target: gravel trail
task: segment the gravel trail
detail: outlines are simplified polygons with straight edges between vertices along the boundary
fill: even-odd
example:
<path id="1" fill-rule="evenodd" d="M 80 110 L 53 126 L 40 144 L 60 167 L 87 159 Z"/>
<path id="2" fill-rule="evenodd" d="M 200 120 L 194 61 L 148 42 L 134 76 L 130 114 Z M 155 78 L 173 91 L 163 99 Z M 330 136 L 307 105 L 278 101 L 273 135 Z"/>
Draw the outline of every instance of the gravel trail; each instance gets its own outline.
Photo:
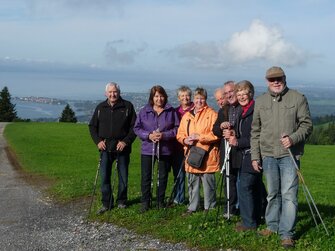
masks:
<path id="1" fill-rule="evenodd" d="M 77 205 L 71 204 L 61 205 L 53 203 L 50 199 L 43 194 L 40 189 L 27 183 L 21 176 L 27 175 L 19 171 L 15 167 L 9 160 L 6 152 L 7 144 L 3 137 L 3 129 L 7 123 L 0 123 L 0 250 L 34 250 L 38 251 L 51 250 L 147 250 L 189 250 L 185 245 L 163 242 L 157 239 L 153 239 L 149 236 L 138 235 L 126 229 L 115 226 L 111 224 L 92 222 L 86 224 L 85 217 L 85 210 L 78 210 Z"/>

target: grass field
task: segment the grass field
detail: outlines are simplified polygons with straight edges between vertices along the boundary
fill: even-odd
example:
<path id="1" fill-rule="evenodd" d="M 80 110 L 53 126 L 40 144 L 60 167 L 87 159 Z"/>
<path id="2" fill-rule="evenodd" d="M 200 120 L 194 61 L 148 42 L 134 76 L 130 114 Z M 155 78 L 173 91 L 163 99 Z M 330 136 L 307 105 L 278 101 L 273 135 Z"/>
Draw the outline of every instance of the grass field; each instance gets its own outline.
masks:
<path id="1" fill-rule="evenodd" d="M 88 126 L 83 124 L 51 123 L 14 123 L 7 126 L 4 133 L 9 145 L 14 151 L 24 170 L 51 181 L 47 192 L 57 200 L 66 201 L 87 197 L 91 195 L 99 158 L 98 152 L 89 135 Z M 213 210 L 206 217 L 201 211 L 185 219 L 181 215 L 186 209 L 186 205 L 160 210 L 154 209 L 139 215 L 140 201 L 140 143 L 137 139 L 133 145 L 129 175 L 129 199 L 130 205 L 126 210 L 115 209 L 103 216 L 97 217 L 92 214 L 89 220 L 109 221 L 115 224 L 126 227 L 142 234 L 149 234 L 155 237 L 174 242 L 184 242 L 192 247 L 196 247 L 206 250 L 230 249 L 237 250 L 278 250 L 282 249 L 276 235 L 269 238 L 258 237 L 255 232 L 235 233 L 234 228 L 235 224 L 240 219 L 234 218 L 230 221 L 224 221 L 221 217 L 216 221 L 217 210 Z M 335 146 L 315 146 L 307 145 L 301 165 L 301 169 L 307 185 L 312 194 L 330 234 L 327 237 L 321 225 L 316 229 L 303 193 L 301 188 L 299 194 L 299 207 L 296 250 L 334 250 L 335 244 L 335 192 L 334 172 L 335 160 Z M 94 211 L 100 206 L 99 199 L 99 191 L 94 204 Z M 171 173 L 167 193 L 169 197 L 172 186 Z"/>

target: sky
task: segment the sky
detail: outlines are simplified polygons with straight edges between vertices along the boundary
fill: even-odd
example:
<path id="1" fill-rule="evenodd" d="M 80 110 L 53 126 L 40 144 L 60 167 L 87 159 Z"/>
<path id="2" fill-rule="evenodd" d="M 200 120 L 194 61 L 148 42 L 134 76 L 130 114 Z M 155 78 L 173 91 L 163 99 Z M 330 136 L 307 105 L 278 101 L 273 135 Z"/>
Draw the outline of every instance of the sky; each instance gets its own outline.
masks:
<path id="1" fill-rule="evenodd" d="M 12 96 L 39 96 L 78 99 L 95 99 L 104 95 L 104 85 L 111 81 L 118 82 L 122 91 L 147 92 L 152 85 L 159 84 L 168 89 L 174 89 L 183 84 L 191 86 L 221 86 L 227 80 L 249 80 L 256 86 L 265 85 L 264 77 L 266 69 L 274 65 L 281 66 L 285 71 L 289 85 L 335 86 L 335 11 L 335 0 L 285 0 L 279 1 L 257 0 L 250 1 L 242 0 L 159 0 L 0 0 L 0 88 L 7 86 Z"/>

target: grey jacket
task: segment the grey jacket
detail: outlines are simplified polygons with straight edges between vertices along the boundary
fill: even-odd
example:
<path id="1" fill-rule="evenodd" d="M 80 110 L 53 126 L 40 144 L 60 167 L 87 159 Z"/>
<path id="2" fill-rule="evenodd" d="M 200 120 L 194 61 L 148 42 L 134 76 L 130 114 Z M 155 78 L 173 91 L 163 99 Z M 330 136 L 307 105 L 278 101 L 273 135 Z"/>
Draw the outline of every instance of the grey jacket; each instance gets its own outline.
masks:
<path id="1" fill-rule="evenodd" d="M 260 96 L 256 99 L 252 125 L 251 138 L 251 156 L 252 160 L 260 160 L 265 157 L 271 157 L 280 158 L 289 155 L 287 149 L 283 148 L 280 142 L 280 138 L 284 134 L 288 135 L 293 140 L 293 145 L 291 148 L 293 154 L 298 156 L 303 154 L 304 146 L 304 142 L 311 133 L 313 128 L 308 103 L 305 96 L 294 90 L 289 89 L 286 85 L 284 90 L 279 94 L 274 94 L 269 91 Z"/>

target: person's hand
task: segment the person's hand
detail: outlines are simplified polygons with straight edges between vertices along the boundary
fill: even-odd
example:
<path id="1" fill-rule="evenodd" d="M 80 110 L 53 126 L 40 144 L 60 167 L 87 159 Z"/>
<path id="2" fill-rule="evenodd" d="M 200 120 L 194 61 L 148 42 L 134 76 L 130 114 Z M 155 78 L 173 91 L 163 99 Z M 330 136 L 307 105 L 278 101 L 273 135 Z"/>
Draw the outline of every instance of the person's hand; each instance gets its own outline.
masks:
<path id="1" fill-rule="evenodd" d="M 252 160 L 252 165 L 253 169 L 257 172 L 261 172 L 262 168 L 262 166 L 261 166 L 259 161 L 255 160 Z"/>
<path id="2" fill-rule="evenodd" d="M 190 136 L 193 141 L 198 141 L 200 137 L 201 136 L 197 133 L 192 133 Z"/>
<path id="3" fill-rule="evenodd" d="M 234 135 L 235 135 L 234 130 L 226 129 L 224 129 L 223 132 L 223 137 L 227 140 L 229 140 L 230 137 Z"/>
<path id="4" fill-rule="evenodd" d="M 116 150 L 120 152 L 123 151 L 126 146 L 126 143 L 122 141 L 119 141 L 116 146 Z"/>
<path id="5" fill-rule="evenodd" d="M 238 142 L 236 136 L 235 138 L 235 134 L 234 136 L 230 136 L 228 141 L 231 146 L 238 146 Z"/>
<path id="6" fill-rule="evenodd" d="M 106 148 L 105 140 L 101 140 L 97 145 L 98 149 L 101 151 L 105 150 Z"/>
<path id="7" fill-rule="evenodd" d="M 160 141 L 162 137 L 162 133 L 158 131 L 154 130 L 156 131 L 153 131 L 150 135 L 149 133 L 149 138 L 151 141 L 156 142 Z"/>
<path id="8" fill-rule="evenodd" d="M 220 129 L 222 130 L 225 129 L 229 129 L 231 126 L 229 122 L 228 121 L 224 121 L 226 122 L 222 122 L 220 125 Z"/>
<path id="9" fill-rule="evenodd" d="M 196 143 L 199 139 L 199 134 L 191 134 L 191 135 L 187 137 L 184 139 L 184 143 L 187 145 L 195 145 Z"/>
<path id="10" fill-rule="evenodd" d="M 293 142 L 291 138 L 287 135 L 283 135 L 281 139 L 280 140 L 281 143 L 284 148 L 286 149 L 290 148 L 293 144 Z"/>

